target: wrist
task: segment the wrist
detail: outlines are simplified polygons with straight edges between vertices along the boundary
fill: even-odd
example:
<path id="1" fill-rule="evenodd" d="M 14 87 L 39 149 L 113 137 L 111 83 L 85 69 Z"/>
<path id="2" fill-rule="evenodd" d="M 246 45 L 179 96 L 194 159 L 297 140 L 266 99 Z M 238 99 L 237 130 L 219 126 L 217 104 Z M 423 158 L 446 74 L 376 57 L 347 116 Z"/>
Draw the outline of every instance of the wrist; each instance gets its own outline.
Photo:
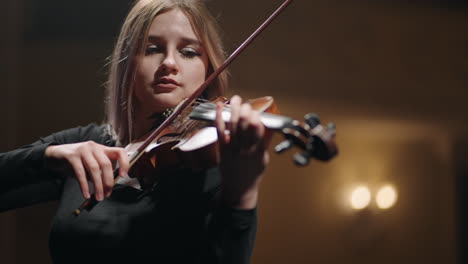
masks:
<path id="1" fill-rule="evenodd" d="M 55 146 L 54 145 L 51 145 L 47 146 L 44 152 L 44 157 L 47 159 L 51 158 L 53 156 L 52 152 L 53 154 L 53 150 Z"/>
<path id="2" fill-rule="evenodd" d="M 48 145 L 44 151 L 44 158 L 43 156 L 44 167 L 46 168 L 55 170 L 59 168 L 61 164 L 60 163 L 58 160 L 57 151 L 57 149 L 58 145 Z"/>
<path id="3" fill-rule="evenodd" d="M 245 190 L 233 190 L 229 188 L 222 187 L 220 195 L 221 204 L 224 206 L 240 209 L 248 210 L 253 209 L 257 207 L 258 197 L 258 183 L 253 186 Z"/>

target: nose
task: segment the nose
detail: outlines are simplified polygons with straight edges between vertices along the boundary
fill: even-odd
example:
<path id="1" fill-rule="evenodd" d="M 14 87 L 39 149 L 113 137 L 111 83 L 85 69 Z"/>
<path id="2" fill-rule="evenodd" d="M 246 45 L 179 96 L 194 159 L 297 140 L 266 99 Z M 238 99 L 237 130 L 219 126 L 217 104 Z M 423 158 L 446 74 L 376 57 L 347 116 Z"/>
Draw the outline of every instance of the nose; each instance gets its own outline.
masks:
<path id="1" fill-rule="evenodd" d="M 159 68 L 160 71 L 165 74 L 177 74 L 179 70 L 178 65 L 176 59 L 176 55 L 175 53 L 171 51 L 166 53 L 164 58 Z"/>

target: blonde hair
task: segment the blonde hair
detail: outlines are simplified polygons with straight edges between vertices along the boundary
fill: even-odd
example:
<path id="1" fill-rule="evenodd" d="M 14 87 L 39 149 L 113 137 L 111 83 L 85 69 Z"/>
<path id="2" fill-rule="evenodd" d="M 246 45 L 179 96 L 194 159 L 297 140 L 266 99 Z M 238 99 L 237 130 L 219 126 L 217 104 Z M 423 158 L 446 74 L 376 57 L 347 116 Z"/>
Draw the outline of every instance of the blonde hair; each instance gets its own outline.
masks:
<path id="1" fill-rule="evenodd" d="M 208 56 L 209 62 L 208 74 L 210 74 L 221 65 L 226 57 L 222 45 L 217 24 L 202 0 L 138 0 L 130 11 L 121 29 L 120 34 L 111 57 L 109 74 L 107 84 L 106 121 L 111 127 L 111 132 L 121 145 L 125 146 L 133 140 L 133 110 L 134 96 L 135 60 L 137 55 L 142 53 L 151 23 L 156 16 L 171 9 L 178 8 L 187 15 L 197 36 L 203 44 Z M 204 96 L 208 99 L 223 95 L 227 87 L 227 73 L 223 72 L 211 86 L 206 89 Z"/>

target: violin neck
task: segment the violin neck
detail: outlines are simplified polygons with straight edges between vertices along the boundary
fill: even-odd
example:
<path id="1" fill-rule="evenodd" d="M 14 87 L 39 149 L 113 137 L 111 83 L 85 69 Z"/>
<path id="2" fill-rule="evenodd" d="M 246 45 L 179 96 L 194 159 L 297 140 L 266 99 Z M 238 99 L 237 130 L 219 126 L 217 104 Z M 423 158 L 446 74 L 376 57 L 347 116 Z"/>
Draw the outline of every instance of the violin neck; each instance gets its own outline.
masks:
<path id="1" fill-rule="evenodd" d="M 260 119 L 263 125 L 269 129 L 276 130 L 280 130 L 292 124 L 293 119 L 284 116 L 261 112 Z M 207 121 L 215 121 L 216 115 L 215 104 L 211 103 L 204 103 L 199 105 L 193 109 L 189 116 L 191 119 Z M 228 123 L 231 118 L 231 112 L 229 107 L 225 107 L 222 112 L 222 118 L 224 122 Z"/>

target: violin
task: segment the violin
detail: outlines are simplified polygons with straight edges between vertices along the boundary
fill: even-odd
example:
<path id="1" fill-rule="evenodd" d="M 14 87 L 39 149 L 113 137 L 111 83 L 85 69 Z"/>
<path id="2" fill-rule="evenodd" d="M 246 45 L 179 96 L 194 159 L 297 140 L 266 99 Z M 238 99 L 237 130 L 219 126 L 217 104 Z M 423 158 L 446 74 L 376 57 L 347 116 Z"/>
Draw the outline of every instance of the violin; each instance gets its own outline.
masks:
<path id="1" fill-rule="evenodd" d="M 213 102 L 198 98 L 203 92 L 219 75 L 293 0 L 286 0 L 262 25 L 233 52 L 219 68 L 215 70 L 197 90 L 188 98 L 179 103 L 168 115 L 162 123 L 144 137 L 129 144 L 125 149 L 129 155 L 130 163 L 130 173 L 132 177 L 118 177 L 118 165 L 114 172 L 115 183 L 128 185 L 136 187 L 141 182 L 143 188 L 154 185 L 154 181 L 145 182 L 144 178 L 139 176 L 139 166 L 132 167 L 138 162 L 145 161 L 155 173 L 181 165 L 194 169 L 202 169 L 212 167 L 218 164 L 217 149 L 217 130 L 212 124 L 216 117 L 215 103 L 219 101 L 227 103 L 226 98 L 216 98 Z M 261 112 L 260 120 L 267 129 L 281 133 L 284 137 L 283 141 L 275 146 L 275 152 L 281 153 L 295 146 L 302 150 L 294 155 L 294 162 L 300 166 L 306 166 L 311 158 L 323 161 L 327 161 L 334 157 L 338 152 L 334 139 L 336 134 L 335 126 L 331 123 L 326 126 L 321 125 L 317 115 L 310 113 L 304 116 L 305 121 L 301 122 L 285 116 L 279 115 L 279 111 L 272 97 L 267 96 L 249 101 L 253 110 Z M 85 200 L 73 213 L 77 216 L 84 210 L 91 210 L 98 202 L 93 194 L 89 199 Z M 226 122 L 230 121 L 230 109 L 229 104 L 225 104 L 222 113 L 222 120 Z"/>
<path id="2" fill-rule="evenodd" d="M 210 168 L 218 164 L 217 149 L 217 130 L 212 124 L 216 117 L 215 102 L 221 101 L 226 102 L 226 98 L 218 98 L 212 101 L 198 99 L 186 109 L 154 140 L 144 150 L 143 159 L 150 163 L 150 167 L 144 165 L 142 170 L 135 169 L 128 172 L 133 178 L 125 177 L 115 183 L 129 185 L 137 188 L 153 186 L 154 182 L 149 182 L 144 186 L 139 185 L 150 168 L 156 174 L 166 169 L 181 166 L 195 170 Z M 260 120 L 267 129 L 281 133 L 285 139 L 275 147 L 275 152 L 281 153 L 295 146 L 302 150 L 294 155 L 294 163 L 300 166 L 306 166 L 312 157 L 322 161 L 328 161 L 338 153 L 334 139 L 336 132 L 333 124 L 324 127 L 316 114 L 309 113 L 305 115 L 305 122 L 301 122 L 285 116 L 279 115 L 279 111 L 272 97 L 268 96 L 247 101 L 254 110 L 261 112 Z M 140 146 L 144 144 L 144 140 L 136 140 L 125 148 L 127 153 L 131 155 L 137 151 Z M 227 123 L 230 119 L 230 107 L 227 103 L 222 112 L 222 119 Z"/>

